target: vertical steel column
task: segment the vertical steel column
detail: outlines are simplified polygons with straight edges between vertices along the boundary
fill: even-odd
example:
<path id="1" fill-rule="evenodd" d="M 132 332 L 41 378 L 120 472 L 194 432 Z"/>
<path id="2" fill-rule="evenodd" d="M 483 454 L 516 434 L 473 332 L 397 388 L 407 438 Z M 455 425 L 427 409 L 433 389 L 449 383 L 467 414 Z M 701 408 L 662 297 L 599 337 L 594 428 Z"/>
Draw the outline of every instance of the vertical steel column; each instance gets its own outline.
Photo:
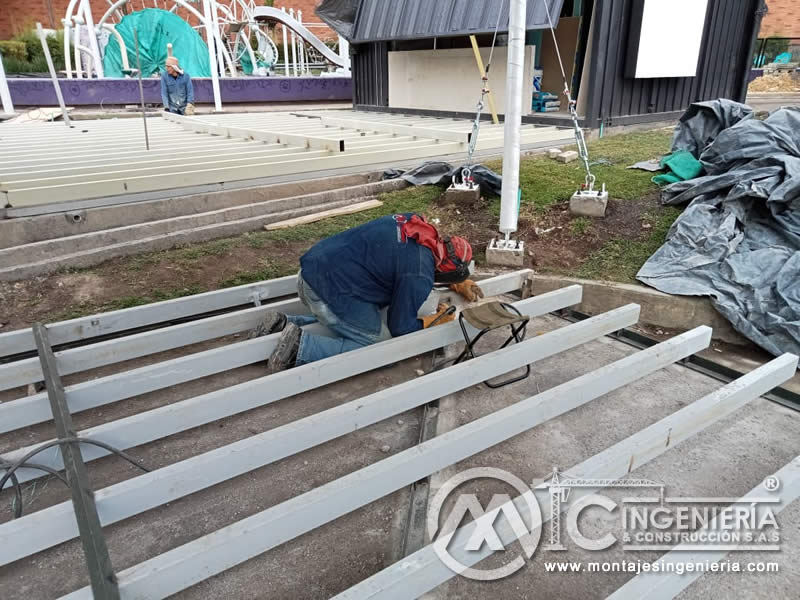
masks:
<path id="1" fill-rule="evenodd" d="M 14 114 L 15 112 L 8 85 L 4 68 L 2 61 L 2 52 L 0 52 L 0 100 L 2 103 L 3 111 L 8 114 Z"/>
<path id="2" fill-rule="evenodd" d="M 517 230 L 518 222 L 519 198 L 520 129 L 521 125 L 523 78 L 525 57 L 526 11 L 526 0 L 510 0 L 508 35 L 508 54 L 505 119 L 504 129 L 503 181 L 501 203 L 500 231 L 505 234 L 506 240 Z"/>
<path id="3" fill-rule="evenodd" d="M 96 508 L 93 493 L 89 486 L 87 469 L 83 461 L 78 441 L 60 444 L 67 481 L 70 488 L 74 510 L 90 578 L 92 591 L 96 599 L 113 600 L 120 597 L 116 579 Z M 46 385 L 58 438 L 68 439 L 77 437 L 71 419 L 65 396 L 63 384 L 58 373 L 56 360 L 49 341 L 46 327 L 40 323 L 35 323 L 32 328 Z"/>
<path id="4" fill-rule="evenodd" d="M 47 62 L 54 88 L 65 123 L 67 127 L 71 127 L 70 120 L 66 108 L 62 93 L 55 69 L 46 39 L 46 36 L 42 27 L 41 23 L 37 23 L 37 31 L 43 48 L 43 52 Z"/>
<path id="5" fill-rule="evenodd" d="M 88 33 L 89 41 L 89 47 L 92 54 L 95 71 L 98 78 L 104 78 L 104 72 L 98 44 L 97 35 L 94 24 L 94 21 L 89 0 L 83 0 L 82 5 Z M 91 72 L 89 76 L 91 79 Z"/>
<path id="6" fill-rule="evenodd" d="M 213 20 L 211 14 L 211 7 L 210 0 L 203 0 L 204 21 L 208 50 L 215 107 L 216 112 L 222 112 L 222 105 L 219 80 L 219 69 L 215 50 L 216 38 L 213 31 Z"/>
<path id="7" fill-rule="evenodd" d="M 291 32 L 292 58 L 293 67 L 292 69 L 294 77 L 298 76 L 297 53 L 297 37 L 293 29 Z M 290 7 L 289 11 L 289 15 L 293 20 L 295 17 L 294 9 Z"/>
<path id="8" fill-rule="evenodd" d="M 290 76 L 289 58 L 289 51 L 288 40 L 287 27 L 285 24 L 281 24 L 283 43 L 284 65 L 285 76 L 288 77 Z M 281 10 L 285 13 L 287 8 L 283 7 Z"/>

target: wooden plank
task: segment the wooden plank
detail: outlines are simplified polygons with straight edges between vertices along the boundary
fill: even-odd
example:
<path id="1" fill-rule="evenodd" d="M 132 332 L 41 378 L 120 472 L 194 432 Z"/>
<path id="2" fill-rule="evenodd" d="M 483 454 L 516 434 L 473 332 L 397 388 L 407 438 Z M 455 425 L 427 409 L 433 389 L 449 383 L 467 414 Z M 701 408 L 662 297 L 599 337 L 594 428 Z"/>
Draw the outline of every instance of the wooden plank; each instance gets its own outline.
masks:
<path id="1" fill-rule="evenodd" d="M 331 217 L 357 213 L 382 206 L 383 202 L 376 200 L 372 200 L 354 204 L 349 206 L 332 209 L 316 213 L 265 225 L 264 228 L 267 231 L 282 229 L 315 222 Z"/>

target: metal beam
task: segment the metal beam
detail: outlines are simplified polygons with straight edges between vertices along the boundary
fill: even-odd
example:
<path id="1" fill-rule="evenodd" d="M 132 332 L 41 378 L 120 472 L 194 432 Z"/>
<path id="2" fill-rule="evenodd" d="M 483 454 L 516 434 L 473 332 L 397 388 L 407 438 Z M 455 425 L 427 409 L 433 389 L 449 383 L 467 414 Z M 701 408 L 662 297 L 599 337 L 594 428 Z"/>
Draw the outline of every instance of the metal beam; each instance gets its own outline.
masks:
<path id="1" fill-rule="evenodd" d="M 705 574 L 702 570 L 688 571 L 684 572 L 679 566 L 688 563 L 717 562 L 725 558 L 729 551 L 721 550 L 713 550 L 693 551 L 681 544 L 668 553 L 660 557 L 657 562 L 662 572 L 643 573 L 635 577 L 615 592 L 608 596 L 609 600 L 671 600 Z M 773 498 L 776 502 L 769 505 L 775 515 L 779 514 L 788 506 L 800 497 L 800 455 L 773 475 L 780 483 L 780 488 L 774 492 L 765 491 L 763 484 L 759 484 L 738 501 L 744 503 L 754 502 L 766 498 Z M 697 533 L 701 535 L 714 529 L 713 521 L 712 525 L 701 528 Z"/>
<path id="2" fill-rule="evenodd" d="M 164 598 L 252 558 L 448 466 L 493 446 L 707 347 L 711 339 L 711 328 L 701 327 L 508 407 L 294 498 L 143 562 L 120 573 L 120 589 L 127 595 L 154 598 Z M 91 597 L 89 588 L 85 588 L 65 597 L 71 600 Z"/>
<path id="3" fill-rule="evenodd" d="M 296 158 L 286 161 L 272 161 L 255 165 L 251 163 L 212 169 L 196 169 L 189 161 L 183 169 L 168 175 L 141 175 L 64 184 L 57 187 L 59 201 L 84 200 L 88 198 L 131 194 L 199 185 L 261 178 L 271 176 L 281 176 L 329 169 L 348 168 L 360 165 L 379 164 L 390 161 L 398 161 L 458 153 L 464 148 L 455 142 L 440 143 L 433 142 L 421 142 L 413 148 L 395 149 L 390 146 L 385 149 L 342 153 L 310 159 Z M 47 203 L 42 196 L 54 193 L 50 186 L 42 185 L 15 189 L 7 192 L 8 199 L 12 206 L 18 207 Z M 495 147 L 489 142 L 479 142 L 478 150 L 488 147 Z"/>
<path id="4" fill-rule="evenodd" d="M 730 415 L 768 391 L 793 377 L 798 363 L 797 356 L 785 355 L 778 358 L 601 452 L 565 472 L 563 476 L 570 479 L 619 479 Z M 471 567 L 492 555 L 493 551 L 486 546 L 475 552 L 463 550 L 466 540 L 470 539 L 479 520 L 485 523 L 497 515 L 494 511 L 476 521 L 462 527 L 336 596 L 334 600 L 364 600 L 378 598 L 385 600 L 412 600 L 434 589 L 457 575 L 439 559 L 434 547 L 446 548 L 464 566 Z M 507 522 L 502 520 L 494 523 L 494 527 L 504 546 L 511 544 L 518 538 Z M 548 490 L 535 490 L 542 508 L 542 528 L 550 519 L 550 496 Z M 570 503 L 596 491 L 590 488 L 575 488 L 570 491 Z M 524 498 L 520 496 L 512 501 L 523 515 L 527 513 Z M 561 511 L 566 511 L 569 505 L 564 504 Z"/>
<path id="5" fill-rule="evenodd" d="M 262 301 L 295 294 L 297 289 L 297 275 L 241 286 L 125 309 L 55 323 L 48 326 L 48 332 L 51 343 L 57 345 L 115 333 L 216 311 L 229 309 L 254 303 L 254 299 Z M 37 349 L 32 332 L 30 328 L 0 334 L 0 358 Z"/>
<path id="6" fill-rule="evenodd" d="M 462 339 L 456 323 L 454 327 L 439 326 L 435 330 L 418 332 L 273 375 L 260 378 L 120 419 L 83 431 L 80 435 L 93 437 L 122 450 L 133 447 L 261 406 L 383 366 L 397 362 L 401 356 L 411 357 Z M 563 303 L 563 297 L 548 295 L 529 299 L 521 306 L 539 315 L 552 311 L 551 306 Z M 35 444 L 4 454 L 4 460 L 14 462 L 41 444 Z M 93 446 L 84 450 L 84 459 L 89 461 L 108 454 L 106 450 Z M 16 473 L 21 482 L 43 476 L 40 471 L 21 469 Z M 40 463 L 61 468 L 59 456 L 41 458 Z M 580 294 L 579 288 L 565 292 L 573 297 Z"/>
<path id="7" fill-rule="evenodd" d="M 92 344 L 62 351 L 56 354 L 59 371 L 66 375 L 149 355 L 249 330 L 255 327 L 264 313 L 269 309 L 279 310 L 288 314 L 308 314 L 308 310 L 298 298 L 272 304 L 216 316 Z M 32 357 L 0 366 L 0 390 L 10 389 L 42 380 L 42 372 L 38 359 Z"/>
<path id="8" fill-rule="evenodd" d="M 336 127 L 361 131 L 372 131 L 382 133 L 388 133 L 407 136 L 457 142 L 464 144 L 469 144 L 470 133 L 468 124 L 464 124 L 464 131 L 459 131 L 402 125 L 369 120 L 361 120 L 324 116 L 320 118 L 322 125 L 329 127 Z"/>
<path id="9" fill-rule="evenodd" d="M 597 317 L 585 327 L 570 326 L 543 335 L 507 350 L 480 357 L 477 361 L 455 366 L 310 416 L 263 433 L 112 486 L 98 492 L 96 496 L 103 525 L 109 525 L 329 441 L 417 407 L 443 396 L 581 344 L 618 328 L 638 315 L 638 307 L 631 305 Z M 25 539 L 8 545 L 0 545 L 0 566 L 75 537 L 76 533 L 69 503 L 63 503 L 0 526 L 0 541 Z"/>
<path id="10" fill-rule="evenodd" d="M 267 131 L 259 129 L 231 127 L 210 122 L 202 119 L 182 116 L 169 113 L 163 113 L 164 119 L 179 124 L 187 130 L 207 134 L 233 138 L 283 144 L 300 148 L 319 149 L 334 153 L 345 151 L 345 141 L 341 139 L 322 137 L 298 135 L 289 131 L 283 132 Z"/>
<path id="11" fill-rule="evenodd" d="M 88 474 L 78 443 L 61 443 L 59 447 L 65 467 L 66 479 L 70 489 L 72 499 L 73 517 L 78 528 L 91 582 L 91 588 L 94 597 L 112 600 L 119 598 L 119 592 L 108 549 L 103 533 L 94 498 L 88 479 Z M 63 385 L 56 366 L 56 361 L 48 339 L 47 329 L 37 322 L 33 327 L 33 332 L 39 354 L 41 365 L 59 440 L 64 440 L 76 437 L 70 413 L 65 400 Z"/>
<path id="12" fill-rule="evenodd" d="M 75 413 L 243 366 L 265 360 L 273 349 L 271 337 L 232 344 L 88 381 L 71 386 L 66 389 L 66 396 L 71 412 Z M 37 394 L 0 404 L 0 433 L 47 421 L 51 418 L 46 394 Z M 479 284 L 487 298 L 521 289 L 532 272 L 528 269 L 481 281 Z M 541 296 L 533 306 L 544 306 L 548 312 L 580 303 L 581 289 L 578 285 L 554 293 Z M 429 304 L 431 313 L 439 301 L 458 302 L 449 291 L 445 294 L 434 293 L 424 306 Z M 253 290 L 252 300 L 259 292 Z M 254 286 L 244 286 L 246 291 Z M 559 303 L 558 308 L 549 308 Z"/>

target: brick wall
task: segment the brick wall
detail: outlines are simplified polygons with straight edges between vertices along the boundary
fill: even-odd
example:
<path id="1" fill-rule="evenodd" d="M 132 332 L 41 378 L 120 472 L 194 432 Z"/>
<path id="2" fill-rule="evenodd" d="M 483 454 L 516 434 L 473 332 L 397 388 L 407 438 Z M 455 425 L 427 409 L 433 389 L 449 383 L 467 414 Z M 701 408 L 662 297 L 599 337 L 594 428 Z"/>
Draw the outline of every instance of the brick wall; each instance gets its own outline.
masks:
<path id="1" fill-rule="evenodd" d="M 0 39 L 8 39 L 21 31 L 33 26 L 38 21 L 46 28 L 56 29 L 61 28 L 61 20 L 65 15 L 70 0 L 0 0 Z"/>
<path id="2" fill-rule="evenodd" d="M 769 9 L 768 13 L 763 20 L 759 37 L 781 37 L 800 38 L 800 1 L 796 0 L 766 0 Z"/>
<path id="3" fill-rule="evenodd" d="M 41 22 L 44 27 L 56 29 L 61 27 L 61 20 L 65 15 L 69 0 L 0 0 L 0 39 L 7 39 L 12 37 L 17 33 L 29 27 L 34 26 L 37 21 Z M 275 6 L 279 8 L 284 7 L 303 11 L 303 23 L 322 23 L 313 10 L 321 0 L 275 0 Z M 310 27 L 311 32 L 323 39 L 336 38 L 336 34 L 328 28 Z M 92 0 L 93 12 L 95 19 L 99 19 L 107 8 L 107 4 L 102 0 Z M 183 18 L 195 26 L 194 18 L 185 9 L 179 8 L 177 13 Z M 131 7 L 137 9 L 142 7 L 142 0 L 131 0 Z M 199 2 L 196 8 L 202 13 L 202 6 Z M 52 19 L 49 7 L 52 7 Z M 148 1 L 148 6 L 153 6 Z"/>

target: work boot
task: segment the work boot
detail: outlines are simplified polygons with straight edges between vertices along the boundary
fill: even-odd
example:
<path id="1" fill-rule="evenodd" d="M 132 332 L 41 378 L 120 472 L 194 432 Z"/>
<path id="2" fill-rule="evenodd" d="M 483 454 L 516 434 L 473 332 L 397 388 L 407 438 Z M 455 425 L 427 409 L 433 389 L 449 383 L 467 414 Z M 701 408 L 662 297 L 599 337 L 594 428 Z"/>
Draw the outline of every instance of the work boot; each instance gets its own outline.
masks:
<path id="1" fill-rule="evenodd" d="M 302 330 L 296 325 L 292 323 L 288 323 L 279 338 L 275 349 L 269 359 L 268 368 L 269 372 L 274 374 L 295 366 L 300 344 L 302 334 Z"/>
<path id="2" fill-rule="evenodd" d="M 252 339 L 276 333 L 283 331 L 287 323 L 287 316 L 277 311 L 271 310 L 266 312 L 259 325 L 250 332 L 247 339 Z"/>

